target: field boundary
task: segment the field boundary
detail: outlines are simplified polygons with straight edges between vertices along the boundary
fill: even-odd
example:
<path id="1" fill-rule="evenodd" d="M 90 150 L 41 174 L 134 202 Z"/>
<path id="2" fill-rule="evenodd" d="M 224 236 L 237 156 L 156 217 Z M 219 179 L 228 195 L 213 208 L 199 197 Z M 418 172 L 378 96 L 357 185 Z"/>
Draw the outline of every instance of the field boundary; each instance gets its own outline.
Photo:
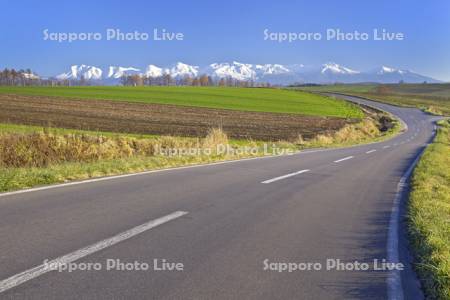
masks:
<path id="1" fill-rule="evenodd" d="M 404 130 L 408 130 L 408 126 L 407 126 L 406 122 L 399 117 L 386 111 L 380 109 L 376 107 L 372 106 L 368 104 L 362 104 L 346 99 L 344 99 L 350 102 L 358 104 L 358 105 L 367 106 L 380 112 L 385 113 L 397 120 L 402 124 Z M 364 100 L 373 101 L 382 104 L 390 105 L 395 106 L 401 108 L 406 106 L 401 106 L 380 101 L 375 100 L 361 96 L 356 95 L 352 94 L 348 94 L 331 92 L 321 92 L 319 93 L 329 94 L 333 95 L 332 94 L 344 96 L 354 97 L 359 98 Z M 409 108 L 413 108 L 418 109 L 417 107 L 412 106 Z"/>

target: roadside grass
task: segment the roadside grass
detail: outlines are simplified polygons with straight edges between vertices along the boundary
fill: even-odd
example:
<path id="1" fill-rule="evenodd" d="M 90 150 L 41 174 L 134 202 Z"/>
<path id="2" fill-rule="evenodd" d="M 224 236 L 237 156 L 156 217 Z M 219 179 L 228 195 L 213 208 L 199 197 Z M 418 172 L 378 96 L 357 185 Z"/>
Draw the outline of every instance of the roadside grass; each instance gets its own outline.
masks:
<path id="1" fill-rule="evenodd" d="M 377 122 L 369 118 L 365 118 L 359 123 L 347 125 L 335 132 L 330 134 L 320 134 L 305 142 L 308 148 L 326 148 L 343 147 L 358 144 L 370 143 L 382 141 L 399 133 L 401 127 L 397 120 L 393 120 L 393 128 L 390 129 L 384 132 L 380 132 Z M 301 144 L 302 137 L 299 137 L 297 144 Z"/>
<path id="2" fill-rule="evenodd" d="M 71 98 L 86 100 L 114 100 L 119 101 L 164 104 L 211 108 L 259 112 L 287 113 L 314 116 L 323 116 L 345 118 L 363 118 L 363 113 L 357 106 L 346 101 L 300 91 L 268 88 L 241 88 L 219 87 L 180 87 L 176 86 L 164 87 L 109 87 L 105 86 L 75 87 L 5 87 L 0 87 L 0 94 L 11 94 L 35 96 Z"/>
<path id="3" fill-rule="evenodd" d="M 193 138 L 166 136 L 149 136 L 94 132 L 89 131 L 6 124 L 0 124 L 0 192 L 10 191 L 43 185 L 90 178 L 197 164 L 203 164 L 220 161 L 294 153 L 302 149 L 315 148 L 338 147 L 383 140 L 388 138 L 400 130 L 398 125 L 385 133 L 378 130 L 378 122 L 373 119 L 365 119 L 359 123 L 347 125 L 336 132 L 305 140 L 301 136 L 294 142 L 281 141 L 273 142 L 266 142 L 250 140 L 230 140 L 220 128 L 212 128 L 205 138 Z"/>
<path id="4" fill-rule="evenodd" d="M 449 121 L 441 121 L 436 139 L 426 150 L 414 171 L 408 212 L 408 226 L 412 244 L 417 260 L 416 269 L 420 277 L 428 299 L 450 299 L 450 125 Z"/>
<path id="5" fill-rule="evenodd" d="M 306 91 L 317 92 L 335 92 L 364 97 L 375 101 L 402 106 L 416 107 L 425 111 L 433 114 L 450 116 L 450 84 L 386 84 L 382 85 L 372 84 L 337 84 L 335 85 L 328 85 L 294 88 Z"/>

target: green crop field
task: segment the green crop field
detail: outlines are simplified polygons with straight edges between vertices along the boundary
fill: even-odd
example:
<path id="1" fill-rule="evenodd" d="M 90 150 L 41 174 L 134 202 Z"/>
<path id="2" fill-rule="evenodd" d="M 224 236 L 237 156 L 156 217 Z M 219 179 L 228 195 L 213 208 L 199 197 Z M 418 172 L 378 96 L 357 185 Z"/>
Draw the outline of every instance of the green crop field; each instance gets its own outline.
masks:
<path id="1" fill-rule="evenodd" d="M 53 96 L 66 98 L 111 100 L 189 106 L 247 111 L 285 113 L 299 114 L 313 116 L 325 116 L 345 118 L 363 118 L 363 113 L 358 107 L 347 102 L 305 92 L 278 89 L 258 88 L 198 87 L 0 87 L 0 94 L 16 94 L 32 96 Z"/>

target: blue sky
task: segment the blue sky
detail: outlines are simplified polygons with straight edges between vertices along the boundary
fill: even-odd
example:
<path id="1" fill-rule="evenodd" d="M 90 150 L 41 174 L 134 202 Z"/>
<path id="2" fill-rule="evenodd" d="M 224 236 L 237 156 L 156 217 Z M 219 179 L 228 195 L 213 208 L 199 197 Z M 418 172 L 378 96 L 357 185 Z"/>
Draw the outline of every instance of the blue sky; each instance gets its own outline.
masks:
<path id="1" fill-rule="evenodd" d="M 359 70 L 365 70 L 381 65 L 385 65 L 408 69 L 440 79 L 450 81 L 450 1 L 363 1 L 359 0 L 345 1 L 190 1 L 91 1 L 23 1 L 0 0 L 0 67 L 30 68 L 43 75 L 53 75 L 66 71 L 71 64 L 87 64 L 99 66 L 115 65 L 143 67 L 148 64 L 165 65 L 180 61 L 190 64 L 205 65 L 214 62 L 238 61 L 252 63 L 270 63 L 315 65 L 331 61 Z M 154 28 L 184 33 L 184 41 L 96 41 L 64 43 L 43 40 L 43 30 L 48 28 L 50 32 L 104 32 L 108 28 L 117 28 L 125 32 L 130 31 L 152 32 Z M 274 32 L 323 32 L 328 28 L 338 28 L 347 32 L 358 31 L 371 33 L 374 28 L 405 33 L 405 41 L 300 41 L 289 43 L 281 43 L 264 40 L 264 28 Z"/>

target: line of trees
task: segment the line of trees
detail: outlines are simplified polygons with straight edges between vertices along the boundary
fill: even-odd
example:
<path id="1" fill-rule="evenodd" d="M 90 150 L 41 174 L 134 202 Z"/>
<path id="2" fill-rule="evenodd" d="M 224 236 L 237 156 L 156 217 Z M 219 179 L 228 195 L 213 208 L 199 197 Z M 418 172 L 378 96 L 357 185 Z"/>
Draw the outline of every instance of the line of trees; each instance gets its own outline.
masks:
<path id="1" fill-rule="evenodd" d="M 81 80 L 62 80 L 54 78 L 46 78 L 44 79 L 33 73 L 31 69 L 22 69 L 18 70 L 5 68 L 4 70 L 0 71 L 0 86 L 71 86 L 90 85 L 90 82 L 81 77 Z"/>
<path id="2" fill-rule="evenodd" d="M 238 80 L 230 77 L 217 79 L 210 77 L 212 76 L 203 75 L 195 77 L 186 76 L 182 78 L 173 78 L 170 74 L 166 74 L 162 76 L 158 77 L 151 77 L 139 75 L 125 75 L 120 78 L 120 83 L 125 86 L 217 86 L 240 87 L 270 87 L 270 84 L 266 83 L 259 83 L 252 81 L 248 81 Z"/>
<path id="3" fill-rule="evenodd" d="M 20 85 L 31 85 L 32 81 L 35 76 L 30 69 L 25 70 L 21 69 L 22 70 L 8 69 L 6 68 L 2 71 L 0 71 L 0 85 L 9 85 L 13 86 Z"/>
<path id="4" fill-rule="evenodd" d="M 170 74 L 166 74 L 159 77 L 151 77 L 139 75 L 126 75 L 121 77 L 119 83 L 125 86 L 216 86 L 239 87 L 270 87 L 270 83 L 263 83 L 251 81 L 238 80 L 230 77 L 226 78 L 212 78 L 211 76 L 203 75 L 195 77 L 186 76 L 182 78 L 173 78 Z M 71 79 L 41 78 L 34 73 L 29 69 L 23 70 L 5 69 L 0 72 L 0 85 L 7 86 L 86 86 L 99 83 L 87 80 L 82 76 L 80 80 Z"/>

